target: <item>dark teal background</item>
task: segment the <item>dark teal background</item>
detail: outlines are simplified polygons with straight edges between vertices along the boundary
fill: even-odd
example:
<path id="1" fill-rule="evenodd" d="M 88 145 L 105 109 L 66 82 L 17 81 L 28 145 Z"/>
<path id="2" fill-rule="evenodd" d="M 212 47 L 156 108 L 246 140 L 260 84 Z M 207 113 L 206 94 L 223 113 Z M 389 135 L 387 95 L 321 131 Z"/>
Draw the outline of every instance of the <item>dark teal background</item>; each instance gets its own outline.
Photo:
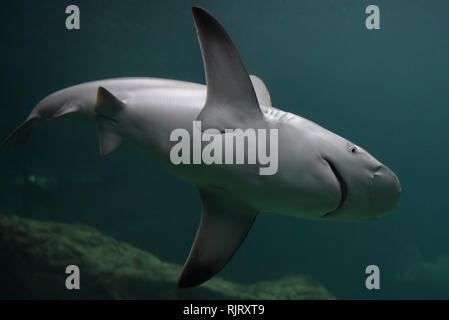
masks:
<path id="1" fill-rule="evenodd" d="M 191 14 L 191 5 L 199 5 L 211 11 L 224 25 L 232 37 L 250 73 L 260 76 L 269 86 L 274 106 L 301 115 L 361 145 L 396 172 L 401 181 L 403 190 L 399 208 L 389 216 L 372 223 L 348 223 L 309 221 L 265 213 L 260 215 L 245 242 L 219 276 L 243 283 L 274 279 L 291 274 L 308 274 L 323 284 L 340 299 L 414 298 L 449 298 L 449 206 L 448 202 L 449 154 L 447 140 L 449 136 L 449 36 L 449 1 L 332 1 L 328 0 L 288 1 L 112 1 L 87 0 L 77 1 L 21 1 L 1 3 L 0 54 L 1 82 L 0 137 L 4 137 L 21 122 L 40 99 L 61 88 L 91 80 L 127 76 L 163 77 L 204 83 L 204 71 Z M 108 234 L 154 253 L 164 260 L 183 264 L 195 234 L 201 211 L 200 200 L 195 188 L 169 175 L 138 149 L 126 145 L 104 159 L 99 156 L 95 126 L 53 123 L 36 130 L 28 144 L 15 154 L 0 152 L 0 208 L 4 213 L 26 215 L 32 218 L 91 224 Z M 60 184 L 54 189 L 31 188 L 24 193 L 14 182 L 15 177 L 32 175 L 56 176 Z M 365 266 L 377 264 L 381 272 L 381 289 L 373 292 L 365 289 Z M 77 4 L 81 11 L 81 30 L 65 30 L 65 7 L 70 4 Z M 365 7 L 370 4 L 379 5 L 381 14 L 381 29 L 369 31 L 365 28 Z M 80 185 L 73 181 L 81 176 L 98 182 Z"/>

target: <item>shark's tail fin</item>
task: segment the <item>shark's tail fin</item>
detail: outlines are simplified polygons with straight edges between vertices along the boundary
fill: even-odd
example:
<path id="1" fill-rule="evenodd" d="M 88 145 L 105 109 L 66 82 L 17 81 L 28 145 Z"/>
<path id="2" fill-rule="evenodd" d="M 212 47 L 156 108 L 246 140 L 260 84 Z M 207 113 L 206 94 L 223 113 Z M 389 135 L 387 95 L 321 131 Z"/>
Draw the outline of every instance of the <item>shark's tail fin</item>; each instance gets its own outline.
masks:
<path id="1" fill-rule="evenodd" d="M 37 119 L 36 117 L 30 117 L 19 126 L 6 138 L 0 143 L 0 150 L 6 147 L 10 147 L 14 151 L 27 142 L 28 139 L 32 130 L 32 128 L 35 124 Z"/>

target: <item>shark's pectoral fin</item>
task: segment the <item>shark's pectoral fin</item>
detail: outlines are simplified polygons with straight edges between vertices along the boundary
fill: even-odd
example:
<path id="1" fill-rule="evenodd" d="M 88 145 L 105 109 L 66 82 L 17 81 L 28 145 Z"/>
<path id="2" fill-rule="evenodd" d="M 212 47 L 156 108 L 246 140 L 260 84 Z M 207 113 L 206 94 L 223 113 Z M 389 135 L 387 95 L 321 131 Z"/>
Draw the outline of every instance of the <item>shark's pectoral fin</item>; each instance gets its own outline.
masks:
<path id="1" fill-rule="evenodd" d="M 125 108 L 125 104 L 103 87 L 99 87 L 98 90 L 96 103 L 94 107 L 95 112 L 95 116 L 100 142 L 100 154 L 104 156 L 110 153 L 119 147 L 124 141 L 123 137 L 120 133 L 120 127 L 117 118 L 121 111 Z"/>
<path id="2" fill-rule="evenodd" d="M 259 121 L 263 121 L 263 115 L 260 109 L 254 89 L 247 71 L 233 42 L 221 24 L 208 12 L 200 8 L 194 7 L 192 10 L 202 53 L 206 73 L 207 93 L 207 99 L 204 107 L 196 119 L 202 121 L 202 129 L 215 128 L 220 130 L 229 129 L 254 127 L 255 122 Z"/>
<path id="3" fill-rule="evenodd" d="M 200 225 L 189 256 L 185 264 L 177 285 L 183 288 L 194 286 L 203 283 L 220 271 L 240 246 L 249 231 L 258 212 L 236 201 L 229 199 L 223 192 L 200 189 L 203 206 L 202 220 Z"/>

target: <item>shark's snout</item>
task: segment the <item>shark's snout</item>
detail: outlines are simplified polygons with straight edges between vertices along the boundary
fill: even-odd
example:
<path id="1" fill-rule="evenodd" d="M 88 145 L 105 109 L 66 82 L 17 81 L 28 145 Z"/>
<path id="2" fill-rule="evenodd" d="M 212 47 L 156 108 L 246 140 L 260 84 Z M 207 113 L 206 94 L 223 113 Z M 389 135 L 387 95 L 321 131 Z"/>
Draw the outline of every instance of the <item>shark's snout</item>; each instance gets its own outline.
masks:
<path id="1" fill-rule="evenodd" d="M 337 167 L 334 162 L 328 161 L 334 174 L 339 182 L 341 194 L 341 199 L 340 203 L 336 209 L 324 215 L 323 218 L 335 220 L 354 221 L 372 221 L 384 216 L 393 211 L 397 206 L 399 201 L 401 190 L 401 185 L 398 178 L 394 172 L 384 165 L 376 161 L 374 165 L 369 170 L 357 171 L 351 167 L 349 171 L 344 166 Z"/>
<path id="2" fill-rule="evenodd" d="M 382 215 L 386 213 L 391 211 L 397 207 L 399 200 L 401 192 L 401 185 L 399 180 L 395 173 L 390 169 L 383 165 L 376 168 L 372 176 L 372 183 L 370 189 L 370 194 L 372 202 L 376 207 L 377 211 Z"/>

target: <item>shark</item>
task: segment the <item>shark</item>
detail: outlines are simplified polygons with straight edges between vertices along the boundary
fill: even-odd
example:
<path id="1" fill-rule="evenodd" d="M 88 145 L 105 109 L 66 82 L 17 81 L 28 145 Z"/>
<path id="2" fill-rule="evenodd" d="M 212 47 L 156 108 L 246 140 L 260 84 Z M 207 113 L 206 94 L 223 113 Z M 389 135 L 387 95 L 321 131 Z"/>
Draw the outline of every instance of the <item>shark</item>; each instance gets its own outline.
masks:
<path id="1" fill-rule="evenodd" d="M 26 120 L 5 139 L 0 146 L 18 147 L 25 143 L 35 127 L 48 120 L 61 119 L 73 119 L 95 124 L 98 130 L 100 153 L 106 156 L 125 143 L 136 145 L 170 172 L 195 186 L 200 194 L 202 202 L 202 215 L 194 241 L 177 283 L 182 289 L 199 285 L 213 277 L 225 266 L 243 242 L 260 212 L 270 212 L 298 218 L 331 221 L 373 221 L 390 213 L 398 206 L 401 190 L 399 179 L 392 170 L 380 162 L 360 146 L 298 115 L 273 107 L 267 86 L 260 78 L 249 74 L 231 38 L 225 29 L 211 13 L 199 7 L 193 7 L 192 11 L 205 69 L 206 85 L 184 81 L 154 78 L 117 78 L 84 83 L 55 92 L 38 103 Z M 214 138 L 225 140 L 225 131 L 231 129 L 276 129 L 278 133 L 278 171 L 271 175 L 260 175 L 255 164 L 174 164 L 168 155 L 175 142 L 169 138 L 172 131 L 180 127 L 191 133 L 193 121 L 201 121 L 202 130 L 215 129 Z"/>

